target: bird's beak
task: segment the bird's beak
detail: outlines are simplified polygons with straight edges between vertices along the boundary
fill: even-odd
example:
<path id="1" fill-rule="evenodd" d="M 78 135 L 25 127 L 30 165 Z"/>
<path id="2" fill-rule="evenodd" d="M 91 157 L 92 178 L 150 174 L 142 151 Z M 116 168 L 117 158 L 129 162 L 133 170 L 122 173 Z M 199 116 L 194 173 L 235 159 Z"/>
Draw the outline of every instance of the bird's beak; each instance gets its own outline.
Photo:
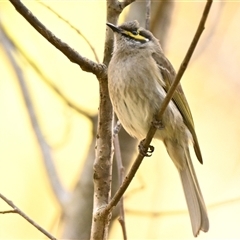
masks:
<path id="1" fill-rule="evenodd" d="M 120 33 L 123 31 L 121 29 L 111 23 L 106 23 L 106 25 L 110 27 L 114 32 Z"/>

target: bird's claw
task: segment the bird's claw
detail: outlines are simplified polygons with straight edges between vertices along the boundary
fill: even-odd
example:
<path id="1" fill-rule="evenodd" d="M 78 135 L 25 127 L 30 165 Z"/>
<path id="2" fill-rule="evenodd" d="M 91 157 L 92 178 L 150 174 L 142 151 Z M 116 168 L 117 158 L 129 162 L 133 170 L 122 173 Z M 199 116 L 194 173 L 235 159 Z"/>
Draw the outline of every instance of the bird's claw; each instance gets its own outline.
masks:
<path id="1" fill-rule="evenodd" d="M 155 128 L 160 130 L 164 128 L 164 124 L 163 124 L 162 120 L 157 120 L 155 117 L 151 123 L 152 123 L 152 124 Z"/>
<path id="2" fill-rule="evenodd" d="M 138 147 L 140 154 L 144 156 L 145 157 L 151 157 L 153 152 L 154 152 L 154 146 L 151 145 L 150 144 L 148 148 L 144 147 L 144 140 L 146 139 L 142 140 L 139 144 Z"/>

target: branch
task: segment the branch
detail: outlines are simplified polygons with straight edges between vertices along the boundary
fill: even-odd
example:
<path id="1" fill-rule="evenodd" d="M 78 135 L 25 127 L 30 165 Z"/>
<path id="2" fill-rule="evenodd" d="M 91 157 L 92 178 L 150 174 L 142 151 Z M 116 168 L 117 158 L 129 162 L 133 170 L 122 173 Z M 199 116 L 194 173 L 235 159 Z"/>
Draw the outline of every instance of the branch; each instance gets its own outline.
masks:
<path id="1" fill-rule="evenodd" d="M 9 40 L 10 42 L 17 50 L 23 57 L 33 69 L 41 78 L 48 86 L 50 88 L 65 102 L 68 106 L 76 111 L 80 114 L 84 115 L 86 117 L 91 120 L 91 115 L 86 111 L 85 111 L 79 107 L 66 97 L 64 93 L 53 83 L 53 81 L 48 78 L 33 60 L 28 56 L 27 55 L 21 47 L 19 43 L 12 38 L 11 37 L 2 25 L 2 30 L 3 32 Z"/>
<path id="2" fill-rule="evenodd" d="M 23 96 L 26 108 L 28 112 L 30 118 L 31 124 L 38 142 L 42 155 L 51 185 L 52 188 L 59 202 L 62 207 L 69 201 L 70 196 L 68 192 L 64 189 L 58 176 L 53 160 L 50 147 L 45 140 L 40 128 L 33 105 L 31 99 L 22 71 L 14 58 L 11 49 L 12 47 L 9 40 L 5 35 L 0 24 L 0 38 L 7 56 L 15 73 L 21 89 Z"/>
<path id="3" fill-rule="evenodd" d="M 150 28 L 150 23 L 151 9 L 151 0 L 146 0 L 146 18 L 145 27 L 148 31 Z"/>
<path id="4" fill-rule="evenodd" d="M 172 97 L 174 92 L 180 81 L 182 76 L 186 69 L 189 62 L 198 42 L 203 31 L 205 27 L 205 23 L 212 4 L 212 0 L 208 0 L 205 7 L 203 14 L 196 32 L 191 44 L 186 55 L 176 76 L 174 81 L 167 94 L 162 104 L 157 117 L 160 120 L 166 108 Z M 132 167 L 126 177 L 121 186 L 108 205 L 106 209 L 106 211 L 111 211 L 111 210 L 119 201 L 129 185 L 130 184 L 144 157 L 144 156 L 139 153 Z M 151 126 L 149 130 L 146 138 L 143 145 L 146 149 L 148 149 L 152 139 L 157 129 L 153 126 Z"/>
<path id="5" fill-rule="evenodd" d="M 33 27 L 47 40 L 65 55 L 70 61 L 79 65 L 83 71 L 90 72 L 94 74 L 99 78 L 103 78 L 106 74 L 106 67 L 102 64 L 98 64 L 92 61 L 87 58 L 81 56 L 78 52 L 73 49 L 69 47 L 69 45 L 64 42 L 60 39 L 58 38 L 49 30 L 32 14 L 30 10 L 23 5 L 20 0 L 9 0 L 15 8 Z"/>
<path id="6" fill-rule="evenodd" d="M 118 133 L 114 138 L 114 142 L 115 158 L 117 163 L 118 175 L 118 182 L 119 186 L 122 184 L 124 176 L 124 169 L 122 159 L 120 146 Z M 120 200 L 119 204 L 120 206 L 120 215 L 118 219 L 119 222 L 121 226 L 123 234 L 123 239 L 126 240 L 127 240 L 127 235 L 125 219 L 124 205 L 123 196 Z M 116 127 L 115 128 L 116 130 Z"/>
<path id="7" fill-rule="evenodd" d="M 7 210 L 5 211 L 0 211 L 0 214 L 4 214 L 13 213 L 17 213 L 16 210 Z"/>
<path id="8" fill-rule="evenodd" d="M 113 112 L 111 102 L 109 97 L 108 88 L 107 75 L 106 78 L 99 78 L 100 90 L 99 122 L 98 125 L 96 147 L 96 156 L 94 164 L 94 205 L 92 221 L 91 236 L 91 240 L 107 239 L 109 226 L 111 215 L 110 211 L 105 211 L 106 205 L 109 203 L 111 194 L 112 170 L 113 146 L 112 125 L 113 127 Z M 132 1 L 126 1 L 123 3 L 119 2 L 116 0 L 108 0 L 107 3 L 107 21 L 116 24 L 118 20 L 119 16 L 122 11 L 124 7 Z M 108 28 L 106 28 L 106 33 L 104 55 L 103 63 L 107 66 L 109 64 L 113 47 L 113 35 L 112 31 Z"/>
<path id="9" fill-rule="evenodd" d="M 69 21 L 65 19 L 54 10 L 43 2 L 37 2 L 39 3 L 48 9 L 60 19 L 63 21 L 67 24 L 81 36 L 85 41 L 92 51 L 92 53 L 94 54 L 95 60 L 98 62 L 96 63 L 100 63 L 99 59 L 96 52 L 94 48 L 88 39 L 83 35 L 81 31 L 72 25 Z"/>
<path id="10" fill-rule="evenodd" d="M 50 239 L 53 240 L 57 240 L 56 238 L 49 233 L 39 225 L 36 223 L 29 217 L 23 212 L 15 205 L 14 206 L 13 202 L 8 199 L 0 193 L 0 198 L 2 199 L 10 206 L 14 209 L 13 211 L 9 211 L 1 212 L 2 213 L 16 213 L 23 217 L 26 220 L 32 225 L 45 235 Z"/>
<path id="11" fill-rule="evenodd" d="M 171 23 L 173 13 L 174 5 L 174 1 L 168 0 L 164 1 L 156 1 L 152 2 L 151 20 L 150 27 L 150 31 L 154 33 L 155 37 L 160 41 L 162 49 L 165 49 L 165 47 L 168 43 L 168 35 Z"/>

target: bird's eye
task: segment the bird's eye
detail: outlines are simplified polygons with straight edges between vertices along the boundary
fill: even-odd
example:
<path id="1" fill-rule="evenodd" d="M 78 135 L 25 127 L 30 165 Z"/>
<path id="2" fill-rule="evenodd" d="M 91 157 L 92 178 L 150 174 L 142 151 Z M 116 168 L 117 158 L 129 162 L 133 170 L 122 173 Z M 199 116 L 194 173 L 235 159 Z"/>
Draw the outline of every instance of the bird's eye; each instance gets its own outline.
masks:
<path id="1" fill-rule="evenodd" d="M 133 36 L 134 35 L 138 35 L 138 32 L 136 31 L 132 31 Z"/>

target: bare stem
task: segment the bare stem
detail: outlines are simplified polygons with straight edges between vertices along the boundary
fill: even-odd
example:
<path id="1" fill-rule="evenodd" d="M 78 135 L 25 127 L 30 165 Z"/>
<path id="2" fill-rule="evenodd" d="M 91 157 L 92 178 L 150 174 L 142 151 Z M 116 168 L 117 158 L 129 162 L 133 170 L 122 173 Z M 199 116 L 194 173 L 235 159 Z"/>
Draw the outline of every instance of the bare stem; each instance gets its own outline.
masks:
<path id="1" fill-rule="evenodd" d="M 1 213 L 17 213 L 30 223 L 32 225 L 45 235 L 50 239 L 53 240 L 57 240 L 56 238 L 49 233 L 39 225 L 36 223 L 28 216 L 15 205 L 12 201 L 8 199 L 0 193 L 0 198 L 2 199 L 10 206 L 15 210 L 11 211 L 6 211 Z"/>
<path id="2" fill-rule="evenodd" d="M 197 30 L 190 46 L 185 57 L 177 74 L 174 81 L 165 98 L 163 102 L 159 111 L 158 118 L 160 120 L 166 108 L 172 97 L 174 92 L 180 81 L 182 76 L 186 69 L 189 62 L 198 42 L 203 31 L 205 27 L 205 23 L 212 4 L 212 0 L 208 0 L 207 2 Z M 137 171 L 144 157 L 139 153 L 129 172 L 125 178 L 121 186 L 114 196 L 111 201 L 108 205 L 106 209 L 106 211 L 110 211 L 119 201 L 131 182 Z M 156 128 L 152 125 L 148 132 L 147 136 L 144 142 L 144 146 L 147 150 L 149 146 L 154 135 L 156 131 Z"/>
<path id="3" fill-rule="evenodd" d="M 146 18 L 145 27 L 148 31 L 150 28 L 150 22 L 151 8 L 151 0 L 146 0 Z"/>
<path id="4" fill-rule="evenodd" d="M 17 63 L 13 55 L 12 51 L 14 50 L 8 39 L 4 34 L 4 33 L 0 24 L 0 38 L 7 56 L 16 75 L 22 94 L 25 104 L 26 108 L 28 112 L 32 127 L 39 145 L 47 172 L 52 189 L 62 208 L 70 199 L 70 195 L 68 191 L 64 188 L 61 182 L 58 174 L 54 164 L 53 158 L 50 147 L 45 140 L 40 127 L 35 111 L 34 107 L 32 103 L 30 94 L 21 69 Z"/>
<path id="5" fill-rule="evenodd" d="M 111 211 L 105 211 L 106 207 L 110 200 L 111 193 L 112 171 L 113 145 L 113 136 L 112 132 L 113 120 L 113 112 L 109 96 L 108 89 L 107 77 L 105 78 L 99 78 L 100 90 L 99 122 L 98 125 L 96 147 L 96 156 L 94 164 L 94 205 L 92 222 L 91 235 L 91 240 L 107 239 L 109 226 L 111 218 Z M 120 2 L 116 0 L 107 0 L 107 22 L 112 22 L 110 23 L 116 24 L 118 20 L 119 16 L 122 11 L 124 7 L 131 3 L 131 1 Z M 113 35 L 112 31 L 108 28 L 106 28 L 106 35 L 105 42 L 104 57 L 103 61 L 104 65 L 108 66 L 111 58 L 111 54 L 113 49 Z"/>
<path id="6" fill-rule="evenodd" d="M 101 63 L 100 62 L 96 52 L 94 48 L 90 42 L 81 31 L 72 25 L 69 21 L 65 19 L 54 10 L 43 2 L 38 2 L 48 9 L 60 19 L 65 22 L 65 23 L 69 25 L 70 29 L 71 28 L 79 34 L 84 40 L 90 48 L 92 52 L 94 55 L 95 59 L 97 63 Z"/>
<path id="7" fill-rule="evenodd" d="M 76 51 L 73 49 L 67 44 L 57 37 L 39 21 L 36 16 L 34 16 L 30 10 L 19 0 L 9 0 L 15 8 L 33 27 L 47 40 L 65 55 L 70 61 L 79 65 L 83 71 L 90 72 L 94 74 L 99 78 L 101 77 L 103 78 L 106 73 L 106 69 L 104 65 L 100 64 L 98 64 L 82 56 Z"/>
<path id="8" fill-rule="evenodd" d="M 116 136 L 115 134 L 114 140 L 115 158 L 116 158 L 118 173 L 118 178 L 119 186 L 122 184 L 124 176 L 124 172 L 125 173 L 122 161 L 121 151 L 120 146 L 118 134 Z M 122 229 L 123 235 L 124 240 L 127 240 L 127 234 L 125 220 L 124 204 L 123 197 L 122 197 L 119 202 L 120 208 L 120 215 L 118 219 Z"/>

